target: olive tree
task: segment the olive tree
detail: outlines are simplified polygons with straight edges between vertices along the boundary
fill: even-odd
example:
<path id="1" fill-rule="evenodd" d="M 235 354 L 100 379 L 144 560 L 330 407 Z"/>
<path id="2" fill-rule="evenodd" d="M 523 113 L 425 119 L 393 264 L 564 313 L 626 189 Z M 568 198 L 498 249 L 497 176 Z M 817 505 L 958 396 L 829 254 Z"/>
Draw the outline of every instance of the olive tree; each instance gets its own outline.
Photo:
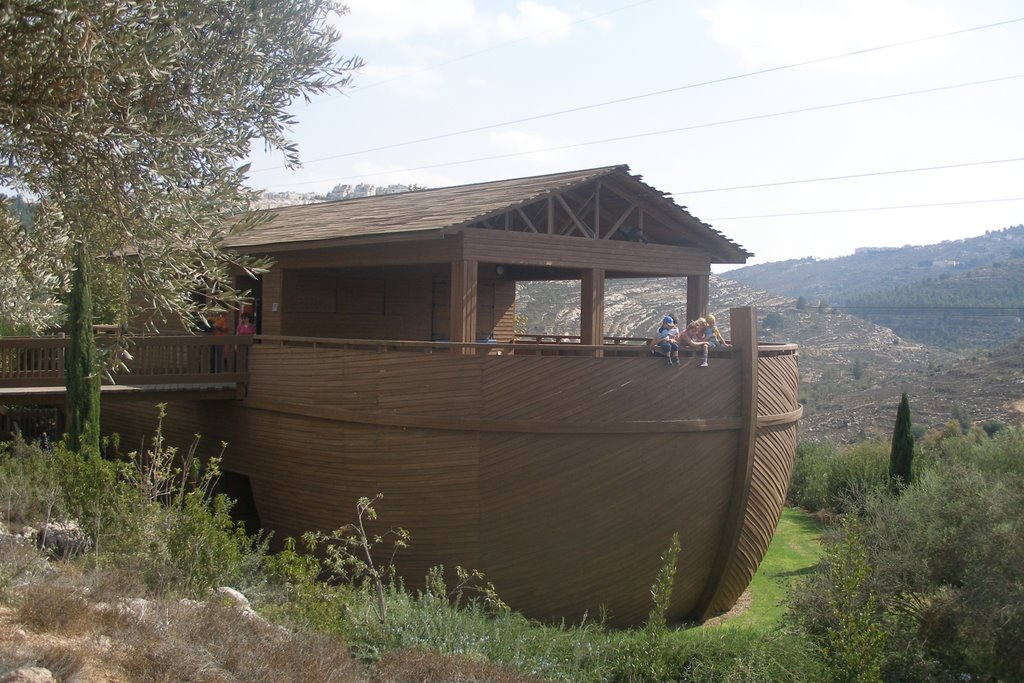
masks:
<path id="1" fill-rule="evenodd" d="M 217 302 L 227 305 L 238 297 L 229 274 L 238 270 L 258 272 L 267 264 L 227 253 L 220 245 L 230 231 L 247 229 L 255 219 L 245 213 L 255 194 L 243 184 L 247 167 L 241 164 L 255 143 L 280 152 L 286 165 L 298 165 L 298 150 L 287 136 L 294 119 L 287 109 L 296 100 L 347 85 L 361 61 L 334 53 L 339 36 L 331 17 L 346 10 L 331 0 L 9 0 L 0 5 L 0 157 L 0 184 L 38 202 L 31 228 L 0 211 L 0 257 L 16 276 L 10 286 L 52 296 L 71 286 L 75 251 L 119 281 L 119 322 L 175 316 L 187 322 L 200 311 L 192 292 L 209 288 Z M 41 323 L 46 318 L 11 299 L 1 313 L 15 323 Z M 82 309 L 86 324 L 67 321 L 72 335 L 89 329 L 93 311 Z"/>

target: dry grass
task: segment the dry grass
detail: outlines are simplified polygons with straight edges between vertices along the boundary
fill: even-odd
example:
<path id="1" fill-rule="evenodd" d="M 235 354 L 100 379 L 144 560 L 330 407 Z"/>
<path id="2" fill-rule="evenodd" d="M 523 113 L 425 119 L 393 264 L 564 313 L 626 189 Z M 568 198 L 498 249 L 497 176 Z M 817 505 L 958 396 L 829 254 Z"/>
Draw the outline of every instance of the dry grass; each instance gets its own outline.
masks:
<path id="1" fill-rule="evenodd" d="M 0 536 L 0 599 L 6 597 L 8 593 L 13 593 L 17 584 L 44 573 L 49 569 L 45 555 L 28 541 L 10 536 Z M 2 525 L 0 525 L 0 532 L 2 532 Z"/>
<path id="2" fill-rule="evenodd" d="M 185 680 L 199 681 L 306 682 L 344 683 L 364 680 L 360 667 L 351 657 L 347 647 L 337 639 L 320 634 L 288 631 L 256 617 L 248 616 L 237 608 L 212 602 L 194 606 L 177 604 L 164 606 L 130 632 L 122 634 L 124 653 L 122 665 L 133 681 L 160 683 Z"/>
<path id="3" fill-rule="evenodd" d="M 346 643 L 334 636 L 305 630 L 289 631 L 237 606 L 213 599 L 205 603 L 133 600 L 127 596 L 144 594 L 141 578 L 134 572 L 116 569 L 79 572 L 62 563 L 55 563 L 52 570 L 26 578 L 16 591 L 16 608 L 0 608 L 0 677 L 23 666 L 47 667 L 57 679 L 84 683 L 177 683 L 184 680 L 199 683 L 249 682 L 254 683 L 367 683 L 434 683 L 529 683 L 541 680 L 486 661 L 419 650 L 390 652 L 368 672 L 353 658 Z"/>
<path id="4" fill-rule="evenodd" d="M 81 635 L 93 629 L 94 625 L 94 610 L 79 588 L 68 585 L 47 582 L 30 584 L 22 592 L 16 618 L 22 624 L 36 632 L 47 632 L 65 636 Z"/>
<path id="5" fill-rule="evenodd" d="M 536 683 L 542 679 L 521 675 L 505 667 L 484 661 L 421 650 L 390 652 L 367 674 L 352 657 L 347 646 L 335 637 L 309 631 L 292 632 L 247 613 L 234 606 L 217 603 L 146 603 L 146 609 L 133 615 L 90 601 L 82 587 L 64 583 L 43 582 L 26 587 L 20 607 L 0 614 L 0 676 L 21 667 L 38 666 L 51 670 L 58 680 L 85 682 L 177 683 L 184 680 L 199 683 L 307 683 L 479 683 Z M 96 593 L 104 594 L 118 579 Z"/>
<path id="6" fill-rule="evenodd" d="M 141 572 L 121 567 L 111 567 L 102 570 L 90 572 L 82 578 L 83 585 L 90 601 L 94 603 L 103 603 L 114 604 L 128 596 L 139 596 L 147 594 L 147 588 L 145 580 Z"/>
<path id="7" fill-rule="evenodd" d="M 370 679 L 372 683 L 538 683 L 543 679 L 525 676 L 508 668 L 489 662 L 451 655 L 442 655 L 426 650 L 404 650 L 387 653 L 374 669 Z"/>
<path id="8" fill-rule="evenodd" d="M 86 669 L 86 657 L 74 649 L 60 644 L 46 644 L 36 647 L 20 646 L 9 642 L 0 644 L 0 680 L 4 679 L 10 672 L 27 667 L 40 667 L 48 669 L 58 681 L 82 681 L 81 673 Z"/>

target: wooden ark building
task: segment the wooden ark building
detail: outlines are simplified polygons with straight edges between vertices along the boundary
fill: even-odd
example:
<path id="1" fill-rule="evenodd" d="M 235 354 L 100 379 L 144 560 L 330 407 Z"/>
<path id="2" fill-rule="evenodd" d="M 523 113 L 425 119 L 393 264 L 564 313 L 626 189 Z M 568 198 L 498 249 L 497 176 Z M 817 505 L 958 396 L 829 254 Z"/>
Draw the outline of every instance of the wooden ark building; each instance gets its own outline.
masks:
<path id="1" fill-rule="evenodd" d="M 779 517 L 793 465 L 799 407 L 796 347 L 756 343 L 756 317 L 751 309 L 732 310 L 732 347 L 714 355 L 705 369 L 692 357 L 674 369 L 651 357 L 640 340 L 609 339 L 604 336 L 603 296 L 607 278 L 686 277 L 688 319 L 706 313 L 711 263 L 745 263 L 748 253 L 629 172 L 625 165 L 534 177 L 277 209 L 269 221 L 230 240 L 231 249 L 275 258 L 275 266 L 255 284 L 260 332 L 247 350 L 247 386 L 228 401 L 172 400 L 164 432 L 183 441 L 200 432 L 206 444 L 229 443 L 223 462 L 228 482 L 250 493 L 260 523 L 279 539 L 313 529 L 330 530 L 354 520 L 356 500 L 381 493 L 379 528 L 405 527 L 412 544 L 395 559 L 400 572 L 415 586 L 435 564 L 481 569 L 510 606 L 532 617 L 574 619 L 606 609 L 613 624 L 638 624 L 651 610 L 650 588 L 672 535 L 679 532 L 682 546 L 668 618 L 701 620 L 734 605 L 764 555 Z M 579 280 L 581 321 L 579 335 L 522 338 L 516 336 L 516 282 L 533 280 Z M 103 407 L 104 428 L 135 444 L 155 425 L 152 401 L 111 401 Z"/>

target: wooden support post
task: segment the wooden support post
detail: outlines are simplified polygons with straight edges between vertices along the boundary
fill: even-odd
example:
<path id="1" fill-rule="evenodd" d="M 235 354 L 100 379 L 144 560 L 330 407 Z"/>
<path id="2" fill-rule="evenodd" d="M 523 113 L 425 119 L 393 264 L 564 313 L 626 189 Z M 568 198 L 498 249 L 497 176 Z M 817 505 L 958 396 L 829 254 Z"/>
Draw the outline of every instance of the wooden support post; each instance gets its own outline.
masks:
<path id="1" fill-rule="evenodd" d="M 261 333 L 268 335 L 284 335 L 283 314 L 283 280 L 285 273 L 280 265 L 276 265 L 261 276 L 262 283 L 261 321 Z"/>
<path id="2" fill-rule="evenodd" d="M 687 296 L 686 323 L 697 319 L 706 316 L 709 297 L 709 275 L 691 275 L 687 277 Z"/>
<path id="3" fill-rule="evenodd" d="M 721 537 L 721 544 L 717 552 L 708 581 L 691 616 L 702 622 L 712 616 L 715 600 L 727 579 L 726 572 L 736 556 L 745 522 L 754 464 L 757 429 L 758 365 L 757 325 L 756 309 L 752 307 L 730 308 L 730 334 L 735 356 L 741 364 L 741 402 L 739 412 L 742 422 L 737 450 L 736 467 L 734 471 L 726 520 Z"/>
<path id="4" fill-rule="evenodd" d="M 477 261 L 461 260 L 452 261 L 451 270 L 450 316 L 450 342 L 473 343 L 476 339 L 478 274 L 478 265 Z M 464 352 L 471 353 L 473 349 L 465 349 Z"/>
<path id="5" fill-rule="evenodd" d="M 603 344 L 604 318 L 604 297 L 605 269 L 594 268 L 583 271 L 581 280 L 581 343 L 585 345 L 599 345 Z M 596 355 L 601 356 L 600 350 Z"/>

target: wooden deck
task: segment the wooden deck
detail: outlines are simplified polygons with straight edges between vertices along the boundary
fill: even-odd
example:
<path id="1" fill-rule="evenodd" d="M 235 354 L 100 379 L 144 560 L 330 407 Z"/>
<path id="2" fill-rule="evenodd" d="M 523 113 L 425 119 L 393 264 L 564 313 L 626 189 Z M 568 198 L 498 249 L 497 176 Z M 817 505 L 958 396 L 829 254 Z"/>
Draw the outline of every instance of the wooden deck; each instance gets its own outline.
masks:
<path id="1" fill-rule="evenodd" d="M 103 335 L 96 338 L 100 354 L 115 354 L 125 358 L 124 366 L 103 377 L 101 392 L 104 398 L 155 401 L 177 397 L 198 400 L 240 398 L 244 393 L 248 378 L 248 357 L 253 338 L 244 336 L 135 336 Z M 65 337 L 0 337 L 0 405 L 63 405 L 65 394 L 65 356 L 69 339 Z"/>
<path id="2" fill-rule="evenodd" d="M 790 345 L 756 345 L 748 328 L 746 342 L 713 357 L 707 369 L 691 356 L 679 367 L 668 367 L 639 344 L 582 345 L 569 340 L 530 340 L 507 344 L 468 344 L 264 337 L 251 350 L 250 382 L 245 400 L 225 402 L 172 401 L 164 426 L 169 438 L 188 439 L 198 431 L 210 446 L 227 441 L 223 468 L 248 479 L 262 525 L 281 539 L 312 529 L 330 530 L 351 521 L 357 498 L 383 492 L 378 531 L 399 525 L 412 531 L 412 545 L 395 560 L 410 585 L 418 585 L 432 565 L 481 568 L 510 605 L 532 617 L 576 618 L 608 608 L 611 624 L 642 622 L 650 608 L 649 590 L 672 533 L 680 533 L 683 546 L 669 617 L 699 619 L 731 606 L 746 587 L 769 543 L 784 501 L 795 452 L 797 418 L 797 349 Z M 104 408 L 104 431 L 116 430 L 134 444 L 155 424 L 155 409 L 137 401 Z"/>

